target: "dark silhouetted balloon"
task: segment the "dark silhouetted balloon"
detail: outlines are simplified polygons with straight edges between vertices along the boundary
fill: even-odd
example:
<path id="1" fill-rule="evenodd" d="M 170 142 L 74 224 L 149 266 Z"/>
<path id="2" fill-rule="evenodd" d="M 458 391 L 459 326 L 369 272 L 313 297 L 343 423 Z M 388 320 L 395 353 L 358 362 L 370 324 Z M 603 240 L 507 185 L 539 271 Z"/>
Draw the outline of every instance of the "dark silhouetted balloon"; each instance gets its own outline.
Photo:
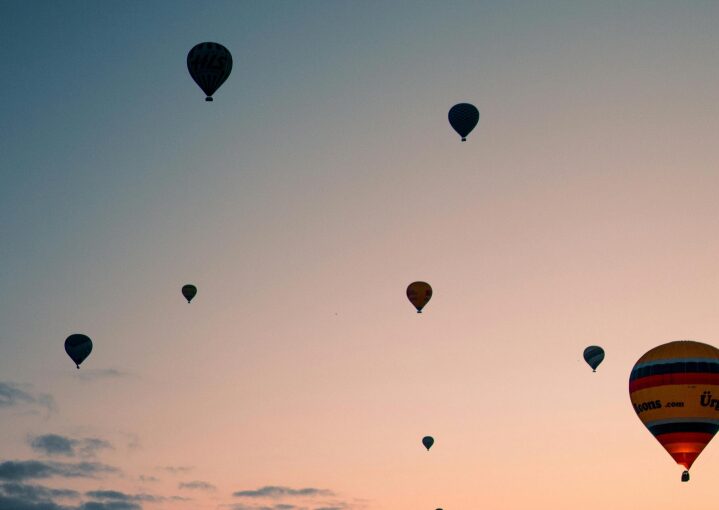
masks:
<path id="1" fill-rule="evenodd" d="M 453 106 L 449 111 L 448 118 L 451 125 L 457 133 L 461 136 L 461 140 L 464 142 L 469 133 L 474 129 L 478 122 L 479 118 L 479 112 L 476 107 L 468 103 L 461 103 Z"/>
<path id="2" fill-rule="evenodd" d="M 182 287 L 182 295 L 184 296 L 188 303 L 190 303 L 197 293 L 197 289 L 194 285 L 190 284 L 187 284 Z"/>
<path id="3" fill-rule="evenodd" d="M 434 440 L 432 436 L 426 436 L 422 438 L 422 443 L 428 451 L 432 446 L 434 444 Z"/>
<path id="4" fill-rule="evenodd" d="M 67 353 L 76 365 L 79 370 L 80 364 L 88 357 L 92 350 L 92 341 L 88 336 L 81 334 L 71 334 L 65 341 L 65 349 Z"/>
<path id="5" fill-rule="evenodd" d="M 634 409 L 641 421 L 677 463 L 686 468 L 681 481 L 689 481 L 688 470 L 719 429 L 719 348 L 695 341 L 674 341 L 651 349 L 638 360 L 631 371 L 629 382 L 630 399 Z"/>
<path id="6" fill-rule="evenodd" d="M 232 68 L 232 57 L 228 49 L 218 43 L 210 42 L 205 42 L 196 45 L 190 51 L 187 56 L 187 65 L 191 76 L 207 96 L 205 101 L 213 101 L 212 96 L 230 75 Z"/>
<path id="7" fill-rule="evenodd" d="M 603 348 L 598 346 L 589 346 L 584 350 L 583 355 L 584 359 L 587 363 L 593 370 L 593 372 L 596 372 L 596 368 L 600 365 L 604 358 L 605 354 Z"/>
<path id="8" fill-rule="evenodd" d="M 424 306 L 428 303 L 432 296 L 432 288 L 427 282 L 417 281 L 412 283 L 407 287 L 406 294 L 410 302 L 414 305 L 417 310 L 417 313 L 421 313 Z"/>

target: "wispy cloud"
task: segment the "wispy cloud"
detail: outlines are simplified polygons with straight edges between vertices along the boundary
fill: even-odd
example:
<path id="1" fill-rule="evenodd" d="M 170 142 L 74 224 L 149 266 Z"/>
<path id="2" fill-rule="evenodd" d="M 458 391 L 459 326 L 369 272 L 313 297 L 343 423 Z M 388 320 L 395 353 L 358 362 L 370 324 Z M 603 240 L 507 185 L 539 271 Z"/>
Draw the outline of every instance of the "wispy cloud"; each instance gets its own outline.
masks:
<path id="1" fill-rule="evenodd" d="M 201 481 L 193 481 L 189 482 L 183 482 L 179 483 L 179 489 L 204 490 L 210 491 L 217 490 L 215 486 L 207 482 Z"/>
<path id="2" fill-rule="evenodd" d="M 35 485 L 28 485 L 16 483 L 1 483 L 0 488 L 0 510 L 142 510 L 141 504 L 128 499 L 119 498 L 114 500 L 105 500 L 96 498 L 100 500 L 90 500 L 77 505 L 70 506 L 63 504 L 59 504 L 56 499 L 76 499 L 81 496 L 77 491 L 66 489 L 56 489 Z"/>
<path id="3" fill-rule="evenodd" d="M 44 479 L 53 477 L 76 478 L 96 478 L 102 475 L 119 473 L 118 469 L 104 464 L 92 462 L 66 463 L 29 460 L 31 461 L 8 461 L 0 463 L 0 480 L 9 481 L 19 481 L 35 479 Z"/>
<path id="4" fill-rule="evenodd" d="M 84 369 L 75 374 L 78 377 L 83 380 L 89 381 L 93 381 L 107 379 L 114 379 L 119 378 L 126 377 L 130 374 L 111 368 L 105 369 Z"/>
<path id="5" fill-rule="evenodd" d="M 99 451 L 105 449 L 113 449 L 112 444 L 105 440 L 96 438 L 89 438 L 75 439 L 55 434 L 48 434 L 34 437 L 29 439 L 30 446 L 36 451 L 42 454 L 50 456 L 67 456 L 71 457 L 77 454 L 84 457 L 92 457 Z"/>
<path id="6" fill-rule="evenodd" d="M 278 498 L 302 496 L 334 496 L 333 492 L 325 489 L 309 488 L 294 489 L 289 487 L 281 486 L 265 486 L 255 490 L 248 490 L 238 491 L 233 493 L 233 497 L 254 498 Z"/>
<path id="7" fill-rule="evenodd" d="M 0 491 L 7 496 L 16 497 L 20 498 L 26 501 L 46 500 L 56 498 L 78 498 L 81 494 L 75 490 L 65 489 L 55 489 L 37 485 L 32 485 L 13 482 L 7 482 L 5 483 L 0 483 Z"/>
<path id="8" fill-rule="evenodd" d="M 168 497 L 144 493 L 134 494 L 123 493 L 123 492 L 112 490 L 97 490 L 95 491 L 89 491 L 84 494 L 89 497 L 95 500 L 106 502 L 132 502 L 136 503 L 141 502 L 157 503 L 167 501 L 188 501 L 188 498 L 177 496 L 172 496 Z"/>
<path id="9" fill-rule="evenodd" d="M 301 488 L 293 488 L 285 486 L 264 486 L 257 489 L 235 491 L 233 496 L 242 500 L 229 506 L 233 510 L 361 510 L 366 508 L 366 501 L 357 499 L 347 500 L 331 490 L 311 487 Z"/>
<path id="10" fill-rule="evenodd" d="M 71 510 L 69 507 L 61 506 L 49 500 L 35 501 L 29 501 L 22 498 L 11 496 L 0 495 L 0 510 Z"/>
<path id="11" fill-rule="evenodd" d="M 190 472 L 194 468 L 191 466 L 165 466 L 156 468 L 173 474 L 182 474 Z"/>
<path id="12" fill-rule="evenodd" d="M 0 409 L 5 408 L 11 408 L 21 406 L 30 406 L 43 408 L 49 412 L 56 409 L 54 399 L 50 394 L 38 393 L 31 391 L 28 385 L 22 385 L 15 383 L 6 381 L 0 383 Z"/>
<path id="13" fill-rule="evenodd" d="M 77 510 L 142 510 L 142 506 L 136 503 L 123 501 L 118 501 L 102 502 L 93 501 L 82 504 Z"/>
<path id="14" fill-rule="evenodd" d="M 108 501 L 137 502 L 157 502 L 164 501 L 166 498 L 159 496 L 144 493 L 138 494 L 129 494 L 112 490 L 97 490 L 95 491 L 90 491 L 86 492 L 87 496 L 95 500 Z"/>
<path id="15" fill-rule="evenodd" d="M 231 506 L 232 510 L 309 510 L 308 507 L 292 505 L 293 504 L 285 504 L 263 505 L 235 504 Z"/>

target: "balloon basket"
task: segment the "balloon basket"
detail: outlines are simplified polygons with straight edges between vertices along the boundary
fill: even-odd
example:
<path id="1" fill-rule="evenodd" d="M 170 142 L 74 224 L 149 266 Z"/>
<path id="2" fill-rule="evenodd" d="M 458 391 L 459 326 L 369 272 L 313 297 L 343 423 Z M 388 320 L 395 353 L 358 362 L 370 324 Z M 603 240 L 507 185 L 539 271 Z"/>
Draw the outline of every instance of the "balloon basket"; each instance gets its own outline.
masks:
<path id="1" fill-rule="evenodd" d="M 208 97 L 205 98 L 205 101 L 208 102 L 212 102 L 213 100 L 213 98 L 208 96 Z"/>
<path id="2" fill-rule="evenodd" d="M 683 482 L 687 482 L 690 480 L 690 476 L 689 471 L 686 471 L 686 470 L 682 473 L 681 480 Z"/>

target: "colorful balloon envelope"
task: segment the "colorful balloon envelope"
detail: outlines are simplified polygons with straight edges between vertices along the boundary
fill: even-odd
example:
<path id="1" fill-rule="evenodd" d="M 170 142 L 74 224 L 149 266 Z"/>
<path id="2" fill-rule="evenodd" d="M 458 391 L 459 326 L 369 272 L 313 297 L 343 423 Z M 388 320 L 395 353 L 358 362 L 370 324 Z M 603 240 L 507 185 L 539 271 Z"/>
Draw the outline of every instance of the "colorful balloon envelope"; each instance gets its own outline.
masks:
<path id="1" fill-rule="evenodd" d="M 598 346 L 589 346 L 584 350 L 583 355 L 584 359 L 587 363 L 593 370 L 593 372 L 596 372 L 596 369 L 603 360 L 605 356 L 603 348 Z"/>
<path id="2" fill-rule="evenodd" d="M 422 443 L 428 451 L 429 451 L 433 444 L 434 444 L 434 438 L 430 436 L 426 436 L 422 438 Z"/>
<path id="3" fill-rule="evenodd" d="M 466 138 L 472 130 L 476 127 L 480 115 L 478 110 L 474 105 L 467 103 L 461 103 L 453 106 L 448 113 L 448 119 L 452 127 L 461 137 L 461 141 L 466 141 Z"/>
<path id="4" fill-rule="evenodd" d="M 79 370 L 80 364 L 88 357 L 92 350 L 93 345 L 91 340 L 88 336 L 81 334 L 71 334 L 65 341 L 65 350 L 68 355 L 76 365 Z"/>
<path id="5" fill-rule="evenodd" d="M 642 422 L 677 463 L 689 470 L 694 462 L 719 429 L 719 348 L 695 341 L 674 341 L 651 349 L 638 360 L 631 372 L 629 383 L 630 398 L 635 411 Z M 684 472 L 681 480 L 688 481 L 688 471 Z"/>
<path id="6" fill-rule="evenodd" d="M 183 286 L 181 291 L 183 296 L 184 296 L 188 303 L 190 303 L 197 293 L 197 289 L 194 285 L 190 284 L 187 284 Z"/>
<path id="7" fill-rule="evenodd" d="M 191 49 L 187 56 L 187 66 L 190 74 L 193 79 L 206 95 L 206 101 L 213 101 L 212 95 L 216 92 L 219 87 L 224 83 L 231 73 L 233 61 L 229 50 L 220 44 L 212 42 L 204 42 L 198 44 Z"/>
<path id="8" fill-rule="evenodd" d="M 424 306 L 428 303 L 432 296 L 432 288 L 427 282 L 417 281 L 410 284 L 407 288 L 406 293 L 409 300 L 415 307 L 417 309 L 417 313 L 421 313 Z"/>

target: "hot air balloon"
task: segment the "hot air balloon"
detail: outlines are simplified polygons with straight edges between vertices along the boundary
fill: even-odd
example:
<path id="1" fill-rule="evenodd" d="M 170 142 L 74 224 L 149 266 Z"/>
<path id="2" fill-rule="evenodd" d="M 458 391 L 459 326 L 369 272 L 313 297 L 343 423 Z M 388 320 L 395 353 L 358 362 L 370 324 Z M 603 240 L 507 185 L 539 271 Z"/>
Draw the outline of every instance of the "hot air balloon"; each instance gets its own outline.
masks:
<path id="1" fill-rule="evenodd" d="M 600 365 L 604 358 L 605 354 L 603 348 L 598 346 L 589 346 L 584 350 L 583 355 L 584 359 L 587 363 L 593 370 L 593 372 L 596 372 L 596 368 Z"/>
<path id="2" fill-rule="evenodd" d="M 193 47 L 187 55 L 187 65 L 191 76 L 207 96 L 205 101 L 213 101 L 212 96 L 230 75 L 232 68 L 232 57 L 228 49 L 220 44 L 212 42 L 203 42 Z"/>
<path id="3" fill-rule="evenodd" d="M 639 359 L 632 369 L 629 381 L 630 398 L 635 411 L 643 423 L 677 463 L 687 468 L 682 475 L 682 481 L 689 481 L 689 470 L 694 462 L 719 429 L 719 348 L 695 341 L 674 341 L 651 349 Z"/>
<path id="4" fill-rule="evenodd" d="M 407 288 L 406 293 L 409 300 L 417 309 L 417 313 L 421 313 L 423 308 L 432 297 L 432 288 L 427 282 L 417 281 L 410 284 Z"/>
<path id="5" fill-rule="evenodd" d="M 460 103 L 455 105 L 449 110 L 448 117 L 450 123 L 453 128 L 461 137 L 461 141 L 466 141 L 466 138 L 470 132 L 474 129 L 478 122 L 479 118 L 479 112 L 476 107 L 468 103 Z"/>
<path id="6" fill-rule="evenodd" d="M 88 357 L 92 350 L 92 342 L 90 338 L 83 334 L 71 334 L 65 341 L 65 349 L 67 353 L 76 365 L 77 369 L 79 369 L 82 362 Z"/>
<path id="7" fill-rule="evenodd" d="M 422 443 L 428 451 L 429 451 L 433 444 L 434 444 L 434 438 L 430 436 L 426 436 L 422 438 Z"/>
<path id="8" fill-rule="evenodd" d="M 183 286 L 181 291 L 183 296 L 184 296 L 188 303 L 190 303 L 197 293 L 197 289 L 194 285 L 190 284 L 187 284 Z"/>

